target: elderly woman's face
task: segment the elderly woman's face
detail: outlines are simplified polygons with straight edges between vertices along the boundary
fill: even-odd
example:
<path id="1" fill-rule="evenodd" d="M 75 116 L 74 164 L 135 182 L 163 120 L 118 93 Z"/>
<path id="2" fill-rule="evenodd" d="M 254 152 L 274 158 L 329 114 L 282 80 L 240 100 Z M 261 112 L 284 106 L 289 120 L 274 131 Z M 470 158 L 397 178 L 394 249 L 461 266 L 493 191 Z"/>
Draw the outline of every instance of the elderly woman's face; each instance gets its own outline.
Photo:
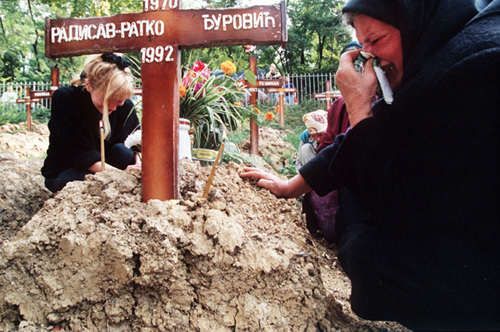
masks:
<path id="1" fill-rule="evenodd" d="M 379 58 L 380 62 L 392 89 L 396 88 L 400 85 L 403 74 L 403 58 L 400 31 L 393 26 L 365 15 L 360 14 L 354 17 L 354 24 L 358 41 L 363 45 L 363 51 L 370 53 Z"/>

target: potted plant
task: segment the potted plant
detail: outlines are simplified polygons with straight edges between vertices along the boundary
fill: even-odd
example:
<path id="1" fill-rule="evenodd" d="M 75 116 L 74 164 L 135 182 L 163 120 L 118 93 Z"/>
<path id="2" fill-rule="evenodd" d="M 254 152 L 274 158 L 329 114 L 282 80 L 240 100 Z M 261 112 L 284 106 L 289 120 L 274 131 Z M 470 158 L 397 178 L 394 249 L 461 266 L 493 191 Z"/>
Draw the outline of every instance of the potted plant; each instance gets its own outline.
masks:
<path id="1" fill-rule="evenodd" d="M 193 155 L 199 159 L 210 159 L 215 158 L 216 152 L 222 141 L 222 131 L 227 130 L 233 130 L 240 127 L 241 120 L 248 112 L 247 108 L 240 103 L 246 98 L 242 83 L 233 75 L 237 68 L 231 61 L 226 61 L 221 64 L 221 68 L 214 71 L 210 70 L 207 64 L 197 61 L 191 68 L 187 69 L 183 77 L 180 87 L 179 117 L 190 121 L 194 138 L 193 147 Z M 215 151 L 207 153 L 206 149 Z"/>

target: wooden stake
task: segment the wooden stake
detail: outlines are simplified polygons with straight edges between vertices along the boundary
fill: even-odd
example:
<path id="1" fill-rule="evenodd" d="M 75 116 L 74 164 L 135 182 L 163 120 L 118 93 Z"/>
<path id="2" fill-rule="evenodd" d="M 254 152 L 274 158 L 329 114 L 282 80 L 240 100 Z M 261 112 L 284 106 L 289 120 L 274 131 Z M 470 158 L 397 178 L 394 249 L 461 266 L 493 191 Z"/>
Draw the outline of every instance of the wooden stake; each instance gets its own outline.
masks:
<path id="1" fill-rule="evenodd" d="M 31 131 L 32 124 L 31 109 L 31 90 L 28 86 L 27 91 L 27 98 L 29 102 L 27 104 L 27 127 L 28 131 Z"/>
<path id="2" fill-rule="evenodd" d="M 250 118 L 250 154 L 255 155 L 259 155 L 259 146 L 258 148 L 259 140 L 259 128 L 256 122 L 253 118 Z M 254 54 L 249 57 L 249 70 L 253 72 L 256 77 L 257 75 L 257 58 Z M 258 95 L 258 91 L 252 92 L 250 94 L 250 104 L 253 108 L 257 103 Z"/>
<path id="3" fill-rule="evenodd" d="M 225 143 L 225 130 L 223 134 L 224 137 L 218 152 L 217 156 L 211 169 L 211 171 L 205 187 L 204 194 L 203 192 L 202 198 L 207 198 L 209 190 L 213 180 L 215 174 L 216 168 L 223 152 Z"/>
<path id="4" fill-rule="evenodd" d="M 99 122 L 100 130 L 100 141 L 101 159 L 101 172 L 105 170 L 105 152 L 104 137 L 104 133 L 103 122 L 101 121 Z"/>

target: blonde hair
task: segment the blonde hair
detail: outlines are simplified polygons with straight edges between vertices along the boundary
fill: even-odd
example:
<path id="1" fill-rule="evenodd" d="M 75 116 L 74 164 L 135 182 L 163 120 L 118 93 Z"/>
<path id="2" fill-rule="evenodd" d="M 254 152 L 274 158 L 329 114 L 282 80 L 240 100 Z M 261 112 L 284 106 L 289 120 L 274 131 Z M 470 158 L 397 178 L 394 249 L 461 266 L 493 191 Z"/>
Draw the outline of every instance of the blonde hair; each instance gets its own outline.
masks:
<path id="1" fill-rule="evenodd" d="M 120 101 L 128 99 L 132 97 L 134 92 L 134 88 L 130 71 L 128 67 L 122 67 L 122 70 L 116 63 L 108 62 L 103 60 L 103 55 L 91 55 L 86 60 L 84 64 L 84 70 L 80 77 L 72 80 L 71 85 L 84 86 L 87 81 L 92 89 L 100 92 L 104 96 L 103 111 L 103 122 L 105 139 L 109 136 L 111 129 L 109 120 L 108 101 Z"/>

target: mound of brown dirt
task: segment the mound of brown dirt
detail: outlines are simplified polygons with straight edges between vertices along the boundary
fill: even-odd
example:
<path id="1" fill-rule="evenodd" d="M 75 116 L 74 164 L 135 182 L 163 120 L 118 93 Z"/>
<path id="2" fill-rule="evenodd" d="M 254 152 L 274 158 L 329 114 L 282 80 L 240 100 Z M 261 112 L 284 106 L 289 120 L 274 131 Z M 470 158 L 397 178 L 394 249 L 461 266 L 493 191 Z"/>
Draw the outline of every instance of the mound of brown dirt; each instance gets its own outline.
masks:
<path id="1" fill-rule="evenodd" d="M 290 158 L 295 161 L 296 157 L 296 147 L 282 139 L 287 135 L 282 131 L 268 127 L 259 127 L 259 134 L 258 144 L 259 150 L 259 156 L 267 160 L 274 170 L 278 171 L 289 166 Z M 249 154 L 251 145 L 250 140 L 250 136 L 240 144 L 241 150 Z"/>
<path id="2" fill-rule="evenodd" d="M 4 152 L 0 154 L 0 242 L 15 235 L 20 228 L 40 209 L 51 194 L 43 185 L 43 178 L 39 171 L 42 165 L 41 160 L 22 160 L 16 159 L 10 154 Z"/>
<path id="3" fill-rule="evenodd" d="M 31 131 L 28 131 L 26 123 L 21 123 L 19 124 L 7 124 L 0 126 L 0 151 L 9 152 L 13 154 L 17 158 L 26 158 L 37 159 L 45 157 L 49 142 L 48 138 L 49 132 L 46 124 L 41 124 L 33 123 L 32 126 Z"/>
<path id="4" fill-rule="evenodd" d="M 0 254 L 0 330 L 9 331 L 69 330 L 76 331 L 161 331 L 170 330 L 193 331 L 341 331 L 405 331 L 395 323 L 361 321 L 349 308 L 350 282 L 336 263 L 334 250 L 310 236 L 305 226 L 300 204 L 294 199 L 280 199 L 257 187 L 254 182 L 240 179 L 241 166 L 235 164 L 219 165 L 207 201 L 199 197 L 203 191 L 210 169 L 192 161 L 181 161 L 180 202 L 141 201 L 141 179 L 138 173 L 111 170 L 88 177 L 86 181 L 70 183 L 52 199 L 43 186 L 39 169 L 41 162 L 14 159 L 0 164 L 0 173 L 13 172 L 19 167 L 26 172 L 13 177 L 11 187 L 16 183 L 32 191 L 3 190 L 11 195 L 39 197 L 45 204 L 17 233 L 4 236 Z M 25 208 L 29 198 L 7 200 L 3 194 L 2 199 L 8 206 Z M 10 218 L 2 211 L 2 224 L 11 223 Z M 27 211 L 26 216 L 35 212 Z"/>

